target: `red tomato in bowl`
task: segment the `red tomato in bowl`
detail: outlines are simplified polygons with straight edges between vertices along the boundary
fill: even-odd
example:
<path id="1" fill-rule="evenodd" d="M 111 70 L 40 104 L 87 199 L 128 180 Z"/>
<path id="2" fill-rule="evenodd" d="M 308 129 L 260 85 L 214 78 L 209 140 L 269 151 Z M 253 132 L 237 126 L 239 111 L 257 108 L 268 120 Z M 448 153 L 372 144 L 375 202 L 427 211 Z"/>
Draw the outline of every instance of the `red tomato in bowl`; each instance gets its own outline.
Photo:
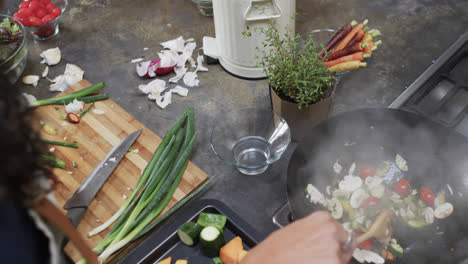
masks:
<path id="1" fill-rule="evenodd" d="M 30 8 L 25 8 L 21 9 L 17 12 L 21 18 L 26 19 L 30 17 L 33 13 Z"/>
<path id="2" fill-rule="evenodd" d="M 49 14 L 49 15 L 44 16 L 41 20 L 43 24 L 45 24 L 55 19 L 55 17 Z"/>
<path id="3" fill-rule="evenodd" d="M 57 17 L 61 15 L 61 10 L 57 8 L 53 9 L 50 11 L 50 14 L 54 16 L 55 17 Z"/>
<path id="4" fill-rule="evenodd" d="M 420 193 L 420 199 L 425 203 L 430 206 L 431 206 L 434 204 L 435 196 L 433 192 L 433 191 L 428 188 L 421 188 Z"/>
<path id="5" fill-rule="evenodd" d="M 26 19 L 21 16 L 19 15 L 21 14 L 17 14 L 20 12 L 17 12 L 12 16 L 16 19 L 14 22 L 17 23 L 16 20 L 19 21 L 20 22 L 25 26 L 28 26 L 28 19 Z"/>
<path id="6" fill-rule="evenodd" d="M 30 3 L 29 1 L 25 1 L 23 2 L 19 5 L 19 9 L 21 9 L 28 8 Z"/>
<path id="7" fill-rule="evenodd" d="M 39 17 L 37 18 L 41 19 L 47 15 L 48 15 L 48 13 L 47 9 L 43 8 L 38 9 L 35 13 L 36 17 Z"/>
<path id="8" fill-rule="evenodd" d="M 402 179 L 396 183 L 395 187 L 395 191 L 398 195 L 403 196 L 405 196 L 409 194 L 409 191 L 410 185 L 409 181 L 405 180 L 406 179 Z"/>
<path id="9" fill-rule="evenodd" d="M 42 8 L 42 3 L 41 3 L 37 1 L 31 1 L 29 5 L 29 9 L 34 12 L 36 12 L 38 9 Z"/>
<path id="10" fill-rule="evenodd" d="M 29 24 L 32 26 L 38 26 L 42 24 L 41 18 L 40 20 L 38 17 L 32 16 L 30 17 L 29 18 Z"/>
<path id="11" fill-rule="evenodd" d="M 49 12 L 51 12 L 51 10 L 56 9 L 56 7 L 53 3 L 49 3 L 46 5 L 46 9 L 50 11 Z"/>
<path id="12" fill-rule="evenodd" d="M 370 176 L 375 176 L 375 172 L 376 172 L 374 168 L 369 166 L 363 166 L 365 167 L 361 167 L 359 171 L 359 176 L 363 179 L 364 179 Z"/>

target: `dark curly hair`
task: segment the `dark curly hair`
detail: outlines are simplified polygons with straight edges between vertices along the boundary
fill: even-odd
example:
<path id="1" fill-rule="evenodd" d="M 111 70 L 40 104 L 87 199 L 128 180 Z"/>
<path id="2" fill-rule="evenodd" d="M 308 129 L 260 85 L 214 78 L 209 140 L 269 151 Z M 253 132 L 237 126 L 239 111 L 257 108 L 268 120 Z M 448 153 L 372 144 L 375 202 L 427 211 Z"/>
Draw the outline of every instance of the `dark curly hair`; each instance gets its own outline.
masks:
<path id="1" fill-rule="evenodd" d="M 0 74 L 0 149 L 2 154 L 0 160 L 0 202 L 8 200 L 14 200 L 24 205 L 30 205 L 39 195 L 43 194 L 47 191 L 47 187 L 43 184 L 50 174 L 47 169 L 40 160 L 40 154 L 45 152 L 46 147 L 40 139 L 39 135 L 32 127 L 32 123 L 33 113 L 26 105 L 25 101 L 19 90 L 15 87 L 7 82 Z"/>

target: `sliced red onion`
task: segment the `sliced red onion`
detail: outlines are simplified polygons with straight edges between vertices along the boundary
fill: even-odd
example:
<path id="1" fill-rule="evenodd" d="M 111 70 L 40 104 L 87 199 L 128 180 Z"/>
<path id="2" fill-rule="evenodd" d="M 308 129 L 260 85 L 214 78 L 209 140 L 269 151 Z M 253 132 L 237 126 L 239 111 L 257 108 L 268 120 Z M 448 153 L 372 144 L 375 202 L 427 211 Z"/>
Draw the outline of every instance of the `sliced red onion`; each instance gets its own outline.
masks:
<path id="1" fill-rule="evenodd" d="M 137 63 L 136 66 L 136 71 L 138 75 L 138 76 L 143 77 L 148 73 L 148 69 L 151 62 L 149 61 L 143 61 L 145 62 Z"/>
<path id="2" fill-rule="evenodd" d="M 161 59 L 156 59 L 152 61 L 146 61 L 139 63 L 138 62 L 136 68 L 137 74 L 141 77 L 152 78 L 158 75 L 164 75 L 172 71 L 176 66 L 177 65 L 175 65 L 168 67 L 159 67 L 160 65 Z"/>

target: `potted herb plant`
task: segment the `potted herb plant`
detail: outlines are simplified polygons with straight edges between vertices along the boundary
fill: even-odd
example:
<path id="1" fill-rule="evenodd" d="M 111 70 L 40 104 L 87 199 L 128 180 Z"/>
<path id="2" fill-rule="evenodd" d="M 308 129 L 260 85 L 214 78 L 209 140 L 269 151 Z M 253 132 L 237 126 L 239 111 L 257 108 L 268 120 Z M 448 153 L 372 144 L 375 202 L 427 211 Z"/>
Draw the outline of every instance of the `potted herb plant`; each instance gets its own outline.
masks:
<path id="1" fill-rule="evenodd" d="M 311 34 L 303 41 L 300 35 L 292 36 L 288 33 L 282 35 L 278 29 L 271 25 L 261 31 L 265 34 L 265 39 L 262 48 L 257 47 L 258 52 L 257 59 L 260 66 L 262 66 L 267 75 L 271 98 L 273 111 L 284 117 L 290 125 L 293 139 L 299 140 L 307 134 L 307 130 L 321 121 L 327 118 L 336 84 L 336 80 L 333 75 L 322 61 L 320 54 L 320 47 L 315 46 Z"/>

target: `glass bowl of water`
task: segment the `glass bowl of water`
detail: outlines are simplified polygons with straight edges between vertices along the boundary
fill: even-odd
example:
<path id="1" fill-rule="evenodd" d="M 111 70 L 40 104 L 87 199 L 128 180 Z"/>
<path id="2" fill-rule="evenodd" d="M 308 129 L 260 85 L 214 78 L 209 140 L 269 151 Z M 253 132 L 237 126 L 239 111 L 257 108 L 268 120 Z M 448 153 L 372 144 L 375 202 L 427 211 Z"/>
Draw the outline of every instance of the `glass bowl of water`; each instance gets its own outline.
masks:
<path id="1" fill-rule="evenodd" d="M 268 167 L 272 163 L 280 159 L 287 148 L 291 140 L 290 128 L 285 120 L 270 110 L 261 110 L 253 108 L 248 108 L 235 111 L 223 111 L 215 121 L 211 133 L 210 140 L 211 146 L 216 155 L 227 164 L 236 168 L 242 173 L 248 175 L 257 175 L 263 173 Z"/>

